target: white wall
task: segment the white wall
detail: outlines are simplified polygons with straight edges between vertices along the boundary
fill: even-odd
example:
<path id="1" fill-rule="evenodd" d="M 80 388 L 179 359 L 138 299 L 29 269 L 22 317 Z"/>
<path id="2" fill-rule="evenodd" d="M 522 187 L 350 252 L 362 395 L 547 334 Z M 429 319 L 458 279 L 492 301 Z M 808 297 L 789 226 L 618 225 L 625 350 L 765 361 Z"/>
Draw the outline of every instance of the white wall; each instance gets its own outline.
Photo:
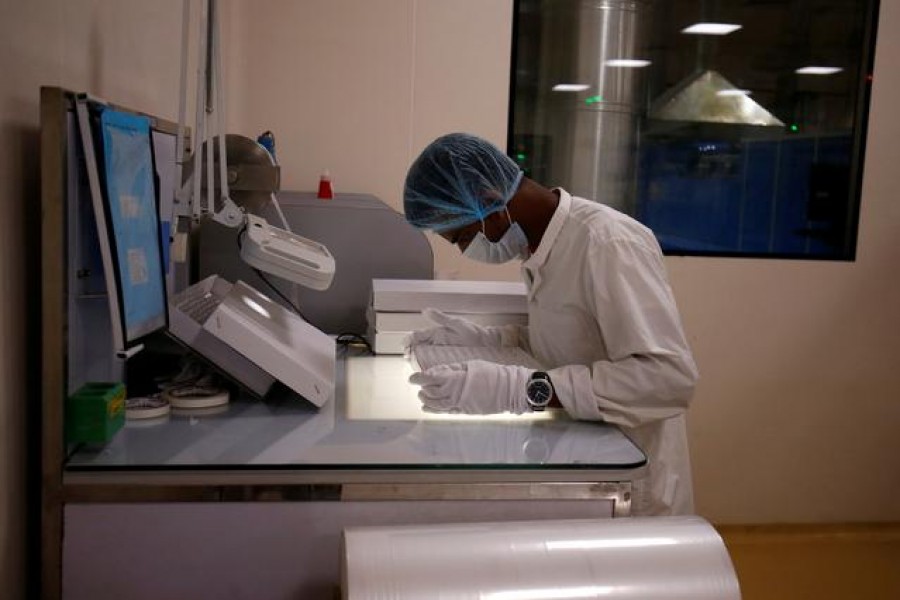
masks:
<path id="1" fill-rule="evenodd" d="M 13 600 L 26 596 L 24 552 L 25 528 L 25 405 L 39 401 L 38 390 L 26 389 L 26 369 L 25 355 L 26 341 L 26 308 L 40 302 L 36 289 L 26 290 L 26 270 L 36 266 L 23 254 L 26 207 L 40 202 L 38 179 L 39 86 L 56 85 L 91 92 L 129 106 L 175 118 L 177 109 L 180 21 L 181 3 L 174 0 L 166 2 L 112 2 L 97 0 L 0 0 L 0 235 L 0 289 L 3 295 L 0 311 L 0 591 L 2 598 Z M 28 499 L 29 507 L 37 507 L 37 497 Z"/>
<path id="2" fill-rule="evenodd" d="M 893 63 L 900 52 L 900 2 L 882 2 L 865 166 L 857 259 L 852 263 L 707 259 L 669 259 L 670 270 L 703 377 L 691 414 L 691 438 L 700 511 L 722 522 L 900 521 L 900 438 L 897 434 L 900 413 L 900 279 L 897 275 L 900 262 L 900 187 L 895 156 L 900 124 L 895 108 L 900 102 L 900 74 Z"/>
<path id="3" fill-rule="evenodd" d="M 892 172 L 893 149 L 900 123 L 890 109 L 900 103 L 900 75 L 889 63 L 898 54 L 896 30 L 900 24 L 900 5 L 883 2 L 857 261 L 852 263 L 698 258 L 667 258 L 672 282 L 703 376 L 689 417 L 699 512 L 719 522 L 770 522 L 900 520 L 900 437 L 894 432 L 900 420 L 900 309 L 900 282 L 895 274 L 900 257 L 899 180 Z M 239 107 L 232 121 L 241 132 L 252 136 L 265 129 L 275 130 L 286 189 L 314 189 L 320 169 L 330 168 L 338 190 L 374 193 L 398 209 L 405 170 L 421 148 L 438 134 L 465 129 L 505 145 L 512 1 L 379 0 L 238 3 L 234 35 L 243 44 L 240 60 L 231 73 Z M 516 278 L 517 269 L 480 266 L 461 258 L 451 246 L 434 242 L 439 276 L 467 278 Z"/>
<path id="4" fill-rule="evenodd" d="M 508 0 L 303 0 L 270 0 L 264 3 L 234 3 L 232 59 L 228 73 L 232 122 L 238 132 L 253 137 L 270 128 L 275 134 L 284 190 L 315 190 L 322 170 L 329 170 L 337 191 L 372 193 L 402 211 L 402 183 L 410 162 L 433 138 L 450 131 L 474 132 L 505 148 L 511 40 L 512 1 Z M 491 268 L 456 264 L 455 251 L 444 244 L 434 244 L 441 276 L 498 277 Z M 517 277 L 517 267 L 509 266 L 499 272 L 506 278 Z"/>

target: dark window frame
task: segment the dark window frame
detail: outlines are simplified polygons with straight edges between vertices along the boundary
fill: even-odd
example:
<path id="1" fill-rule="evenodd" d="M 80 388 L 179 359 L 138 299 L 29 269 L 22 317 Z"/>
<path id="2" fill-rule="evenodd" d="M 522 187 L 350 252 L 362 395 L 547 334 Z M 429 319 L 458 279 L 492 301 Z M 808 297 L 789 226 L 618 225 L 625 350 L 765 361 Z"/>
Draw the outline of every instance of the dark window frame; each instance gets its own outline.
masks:
<path id="1" fill-rule="evenodd" d="M 866 11 L 864 22 L 863 46 L 861 50 L 860 73 L 856 86 L 856 104 L 854 110 L 850 167 L 850 197 L 848 205 L 847 228 L 843 251 L 838 255 L 828 255 L 787 252 L 724 251 L 713 251 L 674 249 L 663 249 L 667 256 L 688 256 L 734 258 L 807 260 L 841 262 L 855 262 L 858 250 L 860 213 L 861 209 L 869 118 L 880 5 L 880 0 L 868 0 L 862 10 Z M 507 134 L 507 154 L 515 157 L 515 104 L 517 85 L 517 62 L 522 0 L 514 0 L 513 4 Z M 538 181 L 543 184 L 558 183 Z"/>

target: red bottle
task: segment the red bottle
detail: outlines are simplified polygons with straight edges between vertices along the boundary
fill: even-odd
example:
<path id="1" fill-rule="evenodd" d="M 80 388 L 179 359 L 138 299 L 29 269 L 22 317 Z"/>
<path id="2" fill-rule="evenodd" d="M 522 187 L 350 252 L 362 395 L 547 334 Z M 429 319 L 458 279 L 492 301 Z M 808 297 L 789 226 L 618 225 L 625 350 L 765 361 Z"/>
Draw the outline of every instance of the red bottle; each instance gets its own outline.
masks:
<path id="1" fill-rule="evenodd" d="M 326 171 L 321 175 L 318 189 L 317 198 L 322 199 L 334 199 L 334 194 L 331 179 L 328 171 Z"/>

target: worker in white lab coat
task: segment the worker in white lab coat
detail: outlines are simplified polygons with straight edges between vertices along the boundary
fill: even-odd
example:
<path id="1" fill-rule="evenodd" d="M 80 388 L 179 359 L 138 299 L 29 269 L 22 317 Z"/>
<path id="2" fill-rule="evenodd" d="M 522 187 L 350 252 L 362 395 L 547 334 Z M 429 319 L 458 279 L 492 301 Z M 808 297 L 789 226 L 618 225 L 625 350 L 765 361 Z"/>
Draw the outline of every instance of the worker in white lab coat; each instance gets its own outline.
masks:
<path id="1" fill-rule="evenodd" d="M 632 511 L 636 515 L 692 514 L 693 508 L 692 483 L 684 417 L 698 376 L 667 277 L 660 248 L 652 232 L 634 219 L 602 204 L 570 195 L 562 188 L 549 189 L 525 177 L 515 162 L 490 143 L 468 134 L 450 134 L 433 141 L 410 167 L 403 192 L 406 219 L 415 226 L 438 233 L 472 259 L 495 263 L 521 259 L 528 296 L 529 327 L 482 327 L 457 317 L 429 311 L 435 327 L 412 334 L 409 345 L 428 344 L 481 345 L 520 345 L 532 353 L 548 372 L 478 361 L 435 367 L 410 379 L 422 387 L 420 395 L 426 410 L 471 413 L 523 412 L 542 409 L 549 389 L 549 406 L 561 406 L 574 418 L 617 424 L 648 456 L 647 475 L 635 482 Z"/>

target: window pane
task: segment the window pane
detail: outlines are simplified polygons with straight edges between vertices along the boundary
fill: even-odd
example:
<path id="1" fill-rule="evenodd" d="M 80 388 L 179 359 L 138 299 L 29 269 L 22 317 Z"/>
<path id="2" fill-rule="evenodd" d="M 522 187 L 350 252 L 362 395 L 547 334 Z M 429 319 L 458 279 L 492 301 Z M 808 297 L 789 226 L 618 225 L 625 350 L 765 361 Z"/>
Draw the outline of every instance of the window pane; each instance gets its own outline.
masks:
<path id="1" fill-rule="evenodd" d="M 574 194 L 607 204 L 631 214 L 653 229 L 666 253 L 850 259 L 854 257 L 861 171 L 877 2 L 854 0 L 518 0 L 516 14 L 510 153 L 530 177 L 546 185 L 561 185 Z"/>

